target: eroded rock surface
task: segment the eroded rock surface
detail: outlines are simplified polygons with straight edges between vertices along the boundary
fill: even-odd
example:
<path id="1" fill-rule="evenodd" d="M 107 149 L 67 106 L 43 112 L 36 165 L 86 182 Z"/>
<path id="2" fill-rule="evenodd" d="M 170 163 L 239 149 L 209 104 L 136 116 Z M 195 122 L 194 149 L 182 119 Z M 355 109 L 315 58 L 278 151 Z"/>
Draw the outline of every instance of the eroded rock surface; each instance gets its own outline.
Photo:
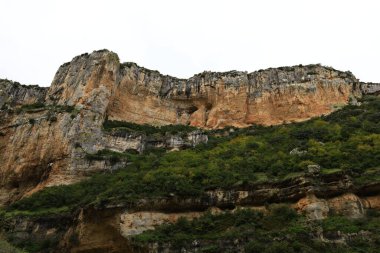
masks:
<path id="1" fill-rule="evenodd" d="M 185 136 L 167 136 L 159 140 L 136 135 L 119 136 L 103 132 L 102 126 L 105 119 L 160 125 L 175 124 L 186 124 L 203 128 L 213 129 L 228 126 L 244 127 L 254 123 L 267 125 L 304 120 L 330 112 L 349 102 L 350 98 L 360 97 L 364 93 L 376 93 L 379 85 L 370 83 L 361 83 L 349 72 L 341 72 L 332 68 L 314 65 L 274 68 L 249 73 L 238 71 L 220 73 L 204 72 L 187 79 L 180 79 L 163 75 L 156 71 L 149 70 L 132 63 L 120 64 L 118 56 L 106 49 L 75 57 L 72 61 L 64 64 L 59 68 L 49 88 L 23 86 L 7 80 L 0 81 L 0 205 L 9 202 L 47 186 L 73 183 L 83 179 L 94 171 L 109 170 L 115 169 L 114 165 L 105 162 L 89 161 L 85 159 L 87 154 L 93 154 L 103 149 L 121 151 L 131 148 L 140 152 L 149 146 L 162 147 L 173 150 L 207 141 L 207 137 L 198 131 Z M 25 108 L 25 105 L 37 104 L 44 105 L 38 108 Z"/>
<path id="2" fill-rule="evenodd" d="M 46 94 L 47 94 L 48 88 L 40 87 L 36 85 L 22 85 L 19 83 L 4 79 L 0 79 L 0 108 L 3 110 L 11 106 L 35 103 L 40 102 L 40 103 L 44 102 Z"/>
<path id="3" fill-rule="evenodd" d="M 216 214 L 226 211 L 235 211 L 242 208 L 254 209 L 266 213 L 271 204 L 288 203 L 297 211 L 305 214 L 309 220 L 320 220 L 332 215 L 340 214 L 354 219 L 363 217 L 370 208 L 380 210 L 379 202 L 380 192 L 372 192 L 370 196 L 361 195 L 361 188 L 345 188 L 351 184 L 342 185 L 342 175 L 335 175 L 334 180 L 330 177 L 322 178 L 321 181 L 329 184 L 321 186 L 326 190 L 319 190 L 315 186 L 313 191 L 309 191 L 314 184 L 307 186 L 305 178 L 293 179 L 271 184 L 262 184 L 250 189 L 228 190 L 218 190 L 210 191 L 203 197 L 188 199 L 169 197 L 165 199 L 158 199 L 142 200 L 134 206 L 112 206 L 100 208 L 87 208 L 71 214 L 71 216 L 57 216 L 37 218 L 18 218 L 12 219 L 2 228 L 17 241 L 32 240 L 39 242 L 47 239 L 51 240 L 59 238 L 59 243 L 56 248 L 56 252 L 164 252 L 165 247 L 170 248 L 170 245 L 149 245 L 146 249 L 136 248 L 130 240 L 132 236 L 154 228 L 159 225 L 176 222 L 179 218 L 184 217 L 190 220 L 199 217 L 207 212 Z M 321 230 L 315 234 L 315 238 L 325 242 L 342 243 L 356 236 L 365 236 L 365 231 L 354 234 L 334 233 L 325 233 Z M 226 242 L 226 248 L 237 245 L 233 242 Z M 272 192 L 272 197 L 264 200 L 268 192 Z M 263 196 L 260 198 L 251 198 L 251 196 Z M 299 189 L 295 194 L 297 184 Z"/>

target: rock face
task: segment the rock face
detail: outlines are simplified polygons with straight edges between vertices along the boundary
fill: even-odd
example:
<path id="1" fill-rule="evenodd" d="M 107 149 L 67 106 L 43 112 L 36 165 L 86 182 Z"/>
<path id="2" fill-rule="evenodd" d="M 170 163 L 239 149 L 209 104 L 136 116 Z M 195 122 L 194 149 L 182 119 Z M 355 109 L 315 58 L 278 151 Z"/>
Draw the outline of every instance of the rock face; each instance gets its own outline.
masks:
<path id="1" fill-rule="evenodd" d="M 79 244 L 77 248 L 81 249 L 83 244 L 92 249 L 106 252 L 108 240 L 99 240 L 101 243 L 91 245 L 87 242 L 89 238 L 83 235 L 94 233 L 104 234 L 111 226 L 113 232 L 108 235 L 115 237 L 120 234 L 122 239 L 119 238 L 117 245 L 134 235 L 139 234 L 156 226 L 166 223 L 173 223 L 183 216 L 189 220 L 200 217 L 207 211 L 214 214 L 223 212 L 226 208 L 236 210 L 239 208 L 248 208 L 258 210 L 264 212 L 268 212 L 267 206 L 259 203 L 255 203 L 252 198 L 246 198 L 255 191 L 239 191 L 235 192 L 221 191 L 208 192 L 206 200 L 203 199 L 204 209 L 199 209 L 201 200 L 183 201 L 173 202 L 170 204 L 179 206 L 184 205 L 182 210 L 173 211 L 169 206 L 161 206 L 159 211 L 153 210 L 159 206 L 158 203 L 151 203 L 150 209 L 147 204 L 145 208 L 140 207 L 128 209 L 119 208 L 102 211 L 100 213 L 107 213 L 106 218 L 102 218 L 102 225 L 97 225 L 100 230 L 88 230 L 92 225 L 88 226 L 88 221 L 77 225 L 74 231 L 78 231 L 78 238 Z M 304 192 L 305 189 L 301 190 L 304 197 L 290 201 L 295 209 L 301 213 L 305 213 L 307 218 L 311 220 L 318 220 L 323 219 L 332 214 L 338 214 L 353 218 L 359 218 L 364 217 L 367 210 L 373 208 L 380 210 L 375 206 L 379 199 L 379 192 L 375 195 L 370 197 L 360 196 L 353 193 L 339 193 L 346 190 L 338 187 L 333 190 L 329 186 L 331 197 L 327 195 L 317 197 L 316 195 Z M 293 198 L 287 191 L 290 186 L 289 182 L 284 182 L 284 185 L 278 185 L 277 193 L 283 195 L 285 201 Z M 173 252 L 168 249 L 171 245 L 161 245 L 157 248 L 159 245 L 152 244 L 147 247 L 147 252 Z M 125 252 L 126 248 L 133 252 L 146 252 L 139 248 L 133 248 L 131 244 L 126 243 L 123 249 L 115 252 Z M 231 252 L 245 252 L 236 250 L 236 243 L 227 241 L 225 249 L 233 245 Z M 322 241 L 330 241 L 322 232 L 319 236 Z M 350 238 L 345 238 L 343 233 L 338 239 L 343 243 Z M 82 216 L 89 217 L 93 216 L 92 211 L 88 211 Z M 332 184 L 339 185 L 339 180 L 338 180 Z M 106 216 L 102 214 L 96 218 Z M 276 202 L 269 201 L 265 204 Z M 227 201 L 230 205 L 225 205 Z M 77 252 L 75 249 L 71 252 Z M 296 180 L 293 183 L 300 181 Z"/>
<path id="2" fill-rule="evenodd" d="M 0 108 L 3 110 L 11 106 L 36 103 L 40 102 L 41 103 L 45 101 L 45 97 L 49 88 L 40 87 L 36 85 L 22 85 L 17 82 L 13 82 L 9 80 L 0 79 Z"/>
<path id="3" fill-rule="evenodd" d="M 187 79 L 179 79 L 140 67 L 133 63 L 120 64 L 118 57 L 115 53 L 104 50 L 78 56 L 59 68 L 50 87 L 26 86 L 6 80 L 0 80 L 0 207 L 48 186 L 74 183 L 85 178 L 95 171 L 114 170 L 125 166 L 129 161 L 92 160 L 87 157 L 103 150 L 122 152 L 133 150 L 139 152 L 153 148 L 163 148 L 168 151 L 191 147 L 208 141 L 208 136 L 201 129 L 183 134 L 167 134 L 156 136 L 116 129 L 104 131 L 103 126 L 105 119 L 155 125 L 184 124 L 206 129 L 222 128 L 226 126 L 244 127 L 253 124 L 271 125 L 303 120 L 329 113 L 348 103 L 356 103 L 356 99 L 363 94 L 379 94 L 380 84 L 362 83 L 349 72 L 343 72 L 318 65 L 297 66 L 263 70 L 250 73 L 235 71 L 220 73 L 204 72 Z M 332 213 L 342 214 L 353 218 L 363 217 L 367 209 L 380 209 L 379 194 L 380 185 L 372 185 L 356 188 L 348 174 L 322 175 L 318 166 L 311 165 L 306 175 L 280 182 L 264 183 L 246 188 L 226 190 L 211 190 L 201 197 L 183 198 L 174 195 L 162 198 L 140 200 L 136 206 L 107 207 L 101 210 L 86 209 L 71 216 L 16 219 L 10 220 L 5 229 L 17 240 L 31 239 L 38 241 L 59 239 L 58 252 L 145 252 L 132 249 L 128 236 L 140 233 L 164 222 L 173 222 L 181 217 L 196 218 L 206 211 L 221 212 L 226 209 L 232 210 L 238 207 L 266 210 L 266 204 L 286 202 L 312 220 L 322 219 Z M 301 155 L 304 151 L 295 149 L 290 152 L 295 155 Z M 155 252 L 153 244 L 151 252 Z"/>
<path id="4" fill-rule="evenodd" d="M 362 92 L 366 94 L 379 94 L 380 92 L 380 83 L 362 83 L 362 82 L 360 83 Z"/>
<path id="5" fill-rule="evenodd" d="M 269 125 L 302 120 L 328 113 L 349 102 L 350 98 L 360 97 L 364 93 L 376 93 L 379 89 L 377 84 L 360 83 L 350 72 L 342 72 L 331 68 L 318 65 L 297 66 L 263 70 L 250 73 L 235 71 L 221 73 L 204 72 L 187 79 L 181 79 L 162 75 L 158 72 L 140 67 L 133 63 L 120 64 L 118 56 L 107 49 L 75 57 L 71 62 L 63 64 L 58 70 L 50 87 L 23 86 L 7 80 L 0 80 L 0 204 L 8 203 L 46 186 L 72 183 L 82 179 L 94 171 L 116 169 L 115 165 L 102 161 L 88 161 L 86 155 L 95 153 L 103 149 L 118 151 L 134 149 L 140 152 L 148 146 L 176 149 L 207 141 L 207 137 L 200 132 L 195 132 L 185 136 L 168 136 L 158 140 L 136 135 L 127 135 L 121 136 L 103 132 L 102 127 L 105 119 L 160 125 L 175 124 L 186 124 L 203 128 L 213 129 L 228 126 L 244 127 L 253 124 Z M 38 104 L 37 107 L 24 107 Z"/>
<path id="6" fill-rule="evenodd" d="M 178 134 L 167 134 L 163 136 L 150 136 L 145 134 L 129 132 L 121 131 L 116 129 L 105 134 L 104 137 L 105 148 L 111 150 L 118 152 L 124 152 L 130 150 L 135 150 L 141 153 L 146 149 L 159 148 L 164 148 L 169 151 L 173 151 L 181 149 L 185 147 L 194 147 L 199 144 L 208 142 L 208 136 L 203 132 L 199 130 L 196 130 L 189 133 L 180 135 Z"/>
<path id="7" fill-rule="evenodd" d="M 268 125 L 294 121 L 299 121 L 331 112 L 335 107 L 348 103 L 350 96 L 360 96 L 362 91 L 373 92 L 378 89 L 378 85 L 361 83 L 349 72 L 342 72 L 331 68 L 318 65 L 297 66 L 263 70 L 250 73 L 235 71 L 221 73 L 209 72 L 204 72 L 187 79 L 181 79 L 162 75 L 158 72 L 143 68 L 133 63 L 120 64 L 118 57 L 115 53 L 104 50 L 75 57 L 72 61 L 61 66 L 58 70 L 46 97 L 48 103 L 88 106 L 88 98 L 102 87 L 107 90 L 105 106 L 109 118 L 139 123 L 146 123 L 155 125 L 174 124 L 188 124 L 204 128 L 219 128 L 227 126 L 243 127 L 254 123 Z M 93 110 L 104 110 L 98 106 L 91 105 Z"/>
<path id="8" fill-rule="evenodd" d="M 318 198 L 314 195 L 309 195 L 306 197 L 301 199 L 297 202 L 296 207 L 299 211 L 304 212 L 310 220 L 319 220 L 323 219 L 327 217 L 329 213 L 339 214 L 347 217 L 354 218 L 360 218 L 364 217 L 365 211 L 365 206 L 364 204 L 365 200 L 352 193 L 348 193 L 327 200 Z"/>
<path id="9" fill-rule="evenodd" d="M 227 126 L 243 127 L 254 123 L 268 125 L 294 121 L 299 121 L 331 112 L 337 106 L 347 103 L 350 96 L 357 96 L 361 94 L 358 81 L 352 74 L 317 65 L 299 66 L 275 69 L 269 69 L 250 73 L 235 71 L 222 73 L 204 72 L 186 80 L 161 75 L 157 72 L 144 69 L 134 64 L 121 64 L 120 71 L 119 83 L 108 109 L 108 114 L 112 119 L 125 120 L 130 120 L 137 123 L 162 124 L 174 123 L 187 124 L 204 128 L 219 128 Z"/>
<path id="10" fill-rule="evenodd" d="M 119 227 L 121 235 L 126 238 L 132 235 L 140 234 L 145 231 L 154 229 L 157 226 L 166 223 L 173 223 L 177 221 L 180 217 L 184 217 L 190 220 L 201 216 L 204 212 L 191 212 L 175 213 L 153 212 L 136 212 L 130 213 L 126 212 L 120 214 L 120 223 Z"/>

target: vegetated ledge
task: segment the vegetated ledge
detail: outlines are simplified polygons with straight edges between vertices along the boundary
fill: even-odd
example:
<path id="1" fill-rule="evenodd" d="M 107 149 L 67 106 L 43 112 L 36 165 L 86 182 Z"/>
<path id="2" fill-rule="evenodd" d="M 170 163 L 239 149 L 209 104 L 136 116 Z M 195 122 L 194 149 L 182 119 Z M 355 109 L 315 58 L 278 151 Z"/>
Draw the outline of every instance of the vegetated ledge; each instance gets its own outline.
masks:
<path id="1" fill-rule="evenodd" d="M 124 244 L 117 252 L 122 252 L 126 247 L 134 249 L 129 252 L 153 252 L 157 245 L 160 249 L 167 248 L 174 250 L 168 252 L 177 252 L 179 241 L 182 248 L 192 249 L 194 240 L 199 242 L 200 247 L 215 245 L 226 248 L 239 246 L 245 247 L 250 241 L 247 235 L 251 233 L 257 235 L 262 229 L 267 230 L 267 240 L 280 241 L 294 240 L 294 235 L 307 230 L 311 230 L 307 237 L 310 242 L 321 241 L 325 247 L 333 246 L 340 237 L 349 240 L 364 235 L 373 237 L 374 233 L 373 226 L 361 226 L 365 220 L 376 224 L 377 220 L 365 215 L 355 221 L 341 213 L 333 213 L 338 210 L 331 210 L 328 217 L 321 221 L 308 220 L 306 209 L 298 214 L 292 209 L 297 206 L 296 202 L 306 195 L 317 194 L 321 202 L 315 201 L 319 204 L 334 197 L 341 198 L 337 203 L 347 200 L 349 205 L 341 207 L 350 209 L 357 200 L 343 197 L 342 193 L 361 191 L 364 197 L 368 194 L 372 195 L 380 192 L 363 190 L 362 187 L 353 187 L 349 177 L 343 173 L 338 172 L 321 175 L 307 175 L 272 183 L 260 184 L 246 188 L 238 188 L 224 191 L 220 189 L 209 191 L 202 197 L 195 198 L 181 198 L 174 196 L 141 199 L 134 203 L 103 203 L 99 205 L 93 204 L 73 211 L 52 209 L 29 213 L 15 210 L 8 213 L 1 213 L 0 222 L 2 229 L 13 243 L 22 248 L 33 249 L 32 245 L 39 249 L 49 249 L 55 252 L 61 252 L 73 248 L 86 248 L 90 247 L 107 252 L 109 244 L 102 245 L 112 234 L 113 247 L 117 248 Z M 122 215 L 130 215 L 149 220 L 149 216 L 144 218 L 144 213 L 182 217 L 192 213 L 196 215 L 193 222 L 180 217 L 174 225 L 166 224 L 156 227 L 157 231 L 148 231 L 127 236 L 116 235 L 115 233 L 128 233 L 129 225 Z M 174 231 L 181 230 L 184 223 L 196 224 L 200 221 L 204 224 L 217 219 L 224 219 L 209 226 L 209 233 L 197 234 L 192 234 L 191 230 L 187 230 L 186 236 L 168 241 L 166 237 L 156 236 L 168 227 Z M 230 224 L 231 218 L 242 216 L 246 217 L 244 220 L 246 235 L 238 237 L 239 233 L 233 236 L 229 233 L 218 234 L 211 229 L 216 225 L 226 222 L 226 229 L 233 231 L 235 227 Z M 84 235 L 88 233 L 95 237 L 99 234 L 104 235 L 106 230 L 108 234 L 95 245 L 89 245 L 90 240 Z M 282 239 L 278 239 L 278 232 L 289 228 L 292 232 Z M 266 227 L 257 227 L 256 223 L 261 221 L 266 224 L 270 221 L 277 225 L 271 225 Z M 332 227 L 332 222 L 342 222 L 346 222 L 337 227 Z M 145 231 L 145 222 L 141 223 L 142 228 L 137 227 L 138 219 L 134 226 Z M 373 208 L 364 201 L 364 208 Z M 21 240 L 21 233 L 30 234 Z M 359 228 L 349 227 L 345 223 L 353 224 Z M 239 228 L 243 223 L 234 224 Z M 200 226 L 196 226 L 199 233 Z M 251 225 L 255 227 L 248 229 Z M 338 230 L 342 232 L 336 234 Z M 319 229 L 322 225 L 323 230 Z"/>
<path id="2" fill-rule="evenodd" d="M 60 217 L 65 216 L 70 217 L 70 213 L 76 216 L 81 208 L 92 210 L 100 210 L 125 209 L 129 212 L 148 211 L 163 212 L 167 213 L 178 212 L 205 211 L 211 208 L 219 208 L 223 210 L 231 210 L 237 207 L 247 207 L 264 206 L 279 203 L 295 203 L 306 196 L 313 195 L 321 199 L 330 199 L 344 194 L 351 193 L 356 195 L 362 198 L 380 195 L 380 181 L 374 181 L 362 184 L 356 184 L 350 175 L 342 172 L 327 174 L 306 174 L 283 180 L 238 186 L 228 189 L 216 188 L 218 189 L 210 189 L 197 196 L 180 196 L 169 192 L 165 195 L 149 195 L 125 199 L 117 197 L 95 201 L 83 202 L 73 206 L 50 207 L 46 208 L 39 208 L 34 211 L 27 208 L 29 200 L 27 199 L 9 207 L 0 213 L 2 218 L 7 219 L 11 219 L 19 217 L 33 217 L 37 218 L 50 217 L 54 219 L 55 216 Z M 47 198 L 54 197 L 54 192 L 60 191 L 63 195 L 66 191 L 60 186 L 50 193 L 48 188 L 40 193 Z"/>
<path id="3" fill-rule="evenodd" d="M 380 224 L 380 211 L 369 212 L 365 217 L 358 219 L 352 219 L 342 216 L 333 215 L 321 221 L 310 221 L 285 205 L 273 205 L 265 214 L 261 211 L 246 209 L 238 209 L 231 212 L 214 213 L 208 212 L 202 216 L 189 220 L 185 218 L 180 218 L 173 224 L 166 224 L 159 226 L 154 230 L 149 230 L 137 235 L 132 236 L 132 244 L 140 246 L 140 249 L 147 249 L 147 252 L 243 252 L 249 253 L 296 252 L 322 252 L 326 253 L 339 252 L 356 252 L 361 249 L 365 252 L 376 252 L 380 239 L 377 228 Z"/>
<path id="4" fill-rule="evenodd" d="M 131 211 L 151 211 L 174 212 L 204 211 L 214 207 L 230 210 L 240 207 L 248 206 L 246 207 L 263 206 L 278 203 L 294 203 L 308 195 L 314 195 L 318 198 L 325 199 L 333 198 L 348 193 L 352 193 L 361 197 L 376 196 L 380 195 L 380 181 L 370 183 L 363 185 L 355 185 L 350 176 L 341 172 L 328 175 L 305 175 L 275 182 L 257 183 L 259 184 L 242 187 L 237 186 L 232 189 L 220 189 L 208 190 L 199 197 L 183 197 L 170 194 L 165 197 L 142 198 L 134 202 L 112 201 L 103 203 L 99 206 L 95 204 L 93 207 L 97 209 L 117 207 L 119 208 L 124 207 Z"/>

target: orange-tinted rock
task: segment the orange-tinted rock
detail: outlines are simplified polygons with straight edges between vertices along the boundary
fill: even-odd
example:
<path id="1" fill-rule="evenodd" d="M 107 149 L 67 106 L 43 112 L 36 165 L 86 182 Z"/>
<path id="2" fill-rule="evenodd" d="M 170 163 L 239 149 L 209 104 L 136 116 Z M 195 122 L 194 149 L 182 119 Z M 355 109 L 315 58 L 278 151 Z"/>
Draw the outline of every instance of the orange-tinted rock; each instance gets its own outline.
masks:
<path id="1" fill-rule="evenodd" d="M 244 127 L 253 124 L 269 125 L 302 120 L 332 112 L 335 108 L 348 103 L 350 97 L 361 96 L 361 92 L 374 92 L 378 91 L 377 84 L 361 84 L 351 73 L 317 65 L 299 66 L 262 70 L 250 73 L 235 71 L 221 73 L 204 72 L 187 79 L 180 79 L 168 76 L 140 67 L 133 63 L 120 64 L 118 57 L 115 53 L 105 50 L 75 57 L 71 62 L 62 65 L 58 70 L 49 89 L 35 87 L 29 88 L 6 81 L 0 82 L 0 190 L 0 204 L 51 185 L 75 183 L 94 171 L 114 168 L 103 162 L 91 162 L 85 159 L 86 154 L 92 154 L 104 148 L 112 149 L 102 130 L 102 125 L 107 116 L 110 119 L 157 125 L 176 124 L 188 124 L 194 126 L 213 129 L 228 126 Z M 46 107 L 36 111 L 15 113 L 18 109 L 14 107 L 38 102 L 45 103 Z M 66 105 L 73 106 L 74 111 L 68 112 L 56 109 Z"/>
<path id="2" fill-rule="evenodd" d="M 62 65 L 58 71 L 49 90 L 47 97 L 48 103 L 56 102 L 60 104 L 82 104 L 86 106 L 86 99 L 93 90 L 103 86 L 110 92 L 109 103 L 107 107 L 108 118 L 139 123 L 146 123 L 155 125 L 176 124 L 186 124 L 206 128 L 219 128 L 227 126 L 243 127 L 252 124 L 272 125 L 286 122 L 306 120 L 312 117 L 330 113 L 338 107 L 348 103 L 349 98 L 361 95 L 360 84 L 367 90 L 371 89 L 360 83 L 351 73 L 338 71 L 334 69 L 317 65 L 297 66 L 263 70 L 250 73 L 235 71 L 221 73 L 209 72 L 204 72 L 187 79 L 179 79 L 140 67 L 133 63 L 120 64 L 117 55 L 111 52 L 105 50 L 79 56 L 74 58 L 72 62 Z"/>
<path id="3" fill-rule="evenodd" d="M 269 125 L 308 119 L 312 117 L 330 113 L 337 107 L 348 103 L 350 96 L 360 96 L 360 90 L 357 85 L 357 80 L 352 74 L 317 65 L 300 66 L 278 69 L 269 69 L 251 73 L 234 71 L 222 73 L 205 72 L 194 76 L 187 80 L 164 76 L 155 71 L 150 71 L 133 64 L 124 64 L 120 69 L 120 81 L 112 97 L 108 110 L 109 117 L 113 119 L 153 124 L 186 124 L 206 128 L 219 128 L 227 126 L 243 127 L 252 124 L 260 124 Z"/>

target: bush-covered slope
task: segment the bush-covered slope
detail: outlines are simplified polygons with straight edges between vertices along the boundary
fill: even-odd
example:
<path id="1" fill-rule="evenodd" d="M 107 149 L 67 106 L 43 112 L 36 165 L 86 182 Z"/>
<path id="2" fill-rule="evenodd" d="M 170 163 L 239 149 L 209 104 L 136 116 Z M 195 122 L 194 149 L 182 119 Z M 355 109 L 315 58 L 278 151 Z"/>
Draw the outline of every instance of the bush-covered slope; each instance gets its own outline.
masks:
<path id="1" fill-rule="evenodd" d="M 380 246 L 380 213 L 375 211 L 365 218 L 353 220 L 345 217 L 337 216 L 329 217 L 322 221 L 309 221 L 285 205 L 276 205 L 270 208 L 270 213 L 266 215 L 257 211 L 245 209 L 213 215 L 209 213 L 191 221 L 184 218 L 179 219 L 175 224 L 162 225 L 155 230 L 147 231 L 132 238 L 135 244 L 144 246 L 150 243 L 159 243 L 159 250 L 170 249 L 174 252 L 178 252 L 182 249 L 186 249 L 192 252 L 236 252 L 259 253 L 328 252 L 332 253 L 377 252 Z M 338 241 L 351 236 L 347 244 Z M 325 242 L 314 239 L 322 236 Z"/>
<path id="2" fill-rule="evenodd" d="M 101 205 L 109 203 L 124 203 L 133 204 L 137 199 L 173 195 L 184 197 L 189 196 L 200 196 L 207 190 L 219 188 L 228 189 L 247 186 L 260 182 L 278 180 L 304 174 L 308 165 L 316 164 L 320 166 L 325 174 L 341 171 L 353 175 L 357 184 L 362 184 L 369 181 L 374 182 L 380 180 L 380 99 L 376 97 L 365 97 L 360 106 L 348 106 L 327 116 L 300 123 L 269 127 L 255 126 L 243 129 L 209 131 L 210 139 L 208 144 L 200 145 L 195 148 L 176 152 L 153 151 L 142 154 L 117 153 L 110 151 L 104 152 L 109 157 L 123 157 L 129 161 L 129 166 L 114 173 L 96 175 L 89 179 L 77 184 L 47 188 L 13 204 L 3 214 L 8 216 L 20 214 L 31 215 L 39 215 L 58 212 L 67 212 L 90 204 Z M 150 133 L 155 129 L 149 128 Z"/>
<path id="3" fill-rule="evenodd" d="M 291 187 L 298 187 L 297 178 L 303 175 L 321 185 L 330 189 L 324 180 L 333 177 L 331 182 L 340 184 L 339 178 L 349 174 L 353 185 L 350 190 L 360 189 L 371 184 L 377 187 L 380 179 L 380 98 L 368 96 L 361 101 L 361 105 L 347 106 L 329 115 L 303 122 L 271 127 L 255 126 L 243 129 L 230 128 L 208 131 L 209 142 L 186 150 L 167 152 L 163 149 L 148 150 L 142 154 L 131 152 L 120 153 L 109 150 L 102 150 L 86 158 L 92 160 L 127 161 L 126 166 L 116 171 L 94 175 L 87 180 L 75 184 L 49 187 L 16 202 L 0 211 L 0 223 L 4 228 L 24 224 L 44 224 L 60 231 L 53 238 L 37 241 L 31 237 L 21 240 L 17 231 L 12 230 L 8 239 L 13 243 L 31 252 L 53 252 L 68 228 L 76 222 L 80 208 L 87 210 L 105 210 L 114 207 L 132 210 L 145 202 L 151 212 L 156 207 L 148 205 L 161 198 L 183 200 L 189 198 L 203 200 L 210 190 L 251 190 L 260 185 L 279 187 Z M 310 220 L 284 205 L 278 206 L 264 199 L 260 204 L 265 205 L 268 213 L 263 213 L 246 209 L 206 214 L 191 221 L 180 218 L 174 225 L 166 224 L 131 238 L 134 246 L 144 248 L 153 246 L 178 252 L 183 248 L 199 252 L 236 252 L 240 250 L 247 252 L 375 252 L 380 246 L 379 213 L 370 209 L 362 218 L 354 219 L 329 214 L 323 221 Z M 136 131 L 151 135 L 194 130 L 188 127 L 172 126 L 163 128 L 119 122 L 105 121 L 104 130 Z M 309 172 L 311 168 L 322 168 L 317 175 Z M 66 217 L 65 225 L 55 224 L 62 222 L 62 217 Z M 297 198 L 305 197 L 303 191 Z M 336 194 L 347 193 L 338 190 Z"/>

